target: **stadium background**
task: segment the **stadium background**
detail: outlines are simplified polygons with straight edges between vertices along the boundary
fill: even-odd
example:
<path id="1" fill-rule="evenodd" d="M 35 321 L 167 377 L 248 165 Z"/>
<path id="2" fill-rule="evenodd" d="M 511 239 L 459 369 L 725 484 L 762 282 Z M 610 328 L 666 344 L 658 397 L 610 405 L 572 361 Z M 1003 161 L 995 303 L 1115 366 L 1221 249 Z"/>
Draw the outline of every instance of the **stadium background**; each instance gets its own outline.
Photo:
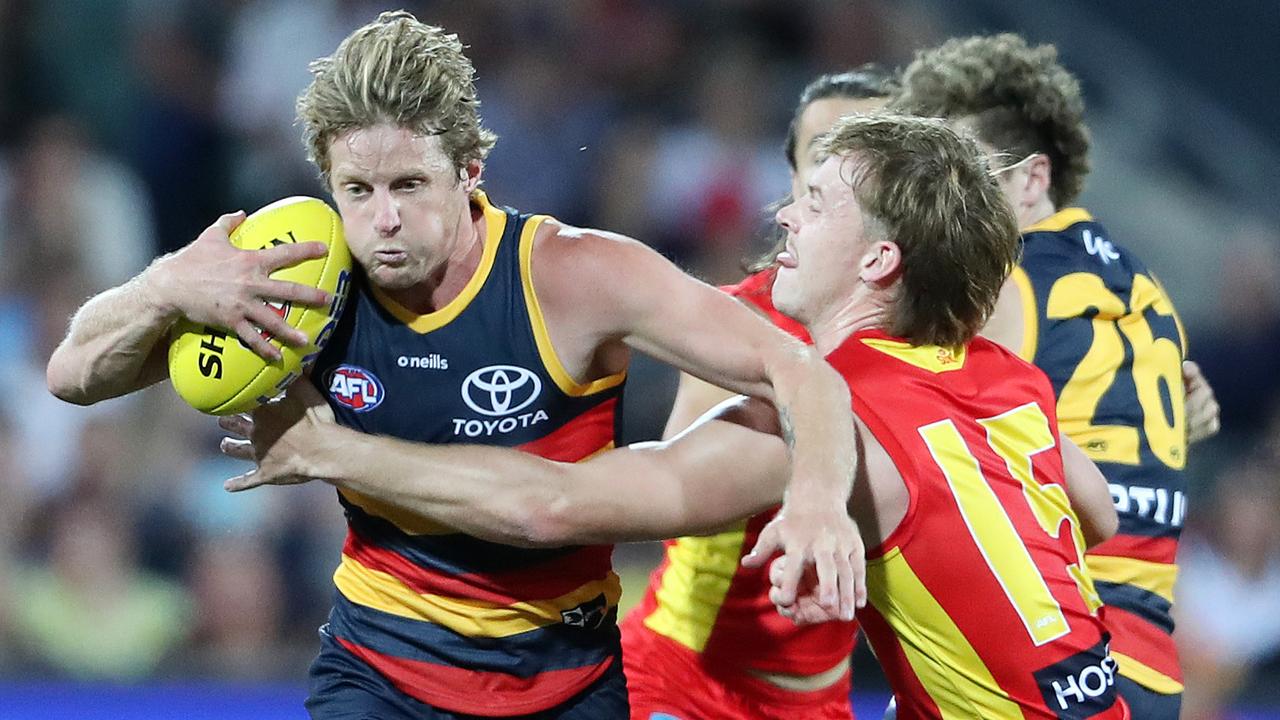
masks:
<path id="1" fill-rule="evenodd" d="M 302 717 L 303 679 L 327 605 L 343 527 L 331 489 L 319 485 L 226 495 L 219 481 L 243 469 L 217 455 L 217 426 L 185 408 L 165 386 L 88 410 L 62 405 L 44 390 L 43 367 L 72 310 L 89 295 L 130 277 L 155 255 L 184 245 L 220 213 L 294 194 L 321 194 L 292 124 L 293 99 L 307 81 L 306 64 L 386 6 L 343 0 L 0 0 L 0 367 L 6 390 L 0 394 L 0 717 Z M 782 135 L 799 90 L 812 76 L 872 61 L 902 66 L 914 51 L 957 34 L 1010 30 L 1059 46 L 1063 60 L 1083 80 L 1096 149 L 1083 203 L 1161 274 L 1189 329 L 1191 351 L 1216 387 L 1223 410 L 1223 435 L 1191 453 L 1192 495 L 1184 577 L 1182 627 L 1193 693 L 1222 700 L 1225 717 L 1280 717 L 1280 290 L 1280 214 L 1274 193 L 1280 161 L 1276 34 L 1280 7 L 1268 0 L 1214 2 L 961 0 L 470 0 L 404 3 L 420 17 L 460 33 L 478 70 L 484 120 L 502 136 L 486 169 L 486 187 L 497 202 L 639 237 L 711 282 L 732 281 L 766 218 L 760 208 L 786 191 Z M 628 435 L 634 439 L 656 434 L 673 392 L 671 371 L 640 360 L 633 372 Z M 631 546 L 617 552 L 632 602 L 656 556 L 654 546 Z M 855 682 L 876 709 L 884 692 L 871 661 L 860 655 Z"/>

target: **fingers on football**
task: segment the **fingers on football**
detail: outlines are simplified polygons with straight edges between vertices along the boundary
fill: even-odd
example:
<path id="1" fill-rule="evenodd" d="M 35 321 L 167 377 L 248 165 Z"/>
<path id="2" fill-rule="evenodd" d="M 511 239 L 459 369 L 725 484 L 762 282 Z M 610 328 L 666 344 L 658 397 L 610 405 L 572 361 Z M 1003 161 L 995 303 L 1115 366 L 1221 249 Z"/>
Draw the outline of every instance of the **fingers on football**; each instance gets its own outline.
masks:
<path id="1" fill-rule="evenodd" d="M 327 254 L 327 248 L 322 242 L 310 241 L 298 243 L 287 243 L 264 249 L 257 252 L 256 257 L 260 267 L 264 272 L 268 273 L 281 268 L 291 266 L 306 260 L 322 257 Z"/>
<path id="2" fill-rule="evenodd" d="M 239 210 L 232 213 L 225 214 L 219 217 L 215 225 L 222 229 L 225 233 L 229 234 L 244 221 L 246 216 L 243 210 Z"/>
<path id="3" fill-rule="evenodd" d="M 264 284 L 260 296 L 265 299 L 289 302 L 315 307 L 324 307 L 328 305 L 331 299 L 329 294 L 322 290 L 305 285 L 281 280 L 267 280 Z"/>
<path id="4" fill-rule="evenodd" d="M 282 356 L 279 350 L 268 341 L 249 319 L 241 319 L 233 328 L 243 345 L 264 359 L 273 362 L 279 360 Z M 272 313 L 273 317 L 279 318 Z"/>
<path id="5" fill-rule="evenodd" d="M 308 340 L 307 335 L 300 330 L 291 326 L 269 306 L 264 304 L 251 304 L 245 308 L 245 315 L 251 323 L 262 331 L 291 346 L 298 347 L 306 345 Z"/>

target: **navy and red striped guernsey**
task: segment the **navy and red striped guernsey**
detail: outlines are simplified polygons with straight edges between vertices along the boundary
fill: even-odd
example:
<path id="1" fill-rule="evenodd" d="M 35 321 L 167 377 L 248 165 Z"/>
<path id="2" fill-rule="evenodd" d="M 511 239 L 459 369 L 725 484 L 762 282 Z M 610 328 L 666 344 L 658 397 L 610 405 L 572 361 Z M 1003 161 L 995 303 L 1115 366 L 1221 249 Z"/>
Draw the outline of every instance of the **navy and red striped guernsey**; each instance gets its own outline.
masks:
<path id="1" fill-rule="evenodd" d="M 611 567 L 611 545 L 527 550 L 479 540 L 350 491 L 338 491 L 350 528 L 334 581 L 337 589 L 328 632 L 344 647 L 415 700 L 453 712 L 510 715 L 534 713 L 554 706 L 579 693 L 621 659 L 615 613 L 621 586 Z M 311 375 L 343 425 L 365 432 L 430 443 L 466 443 L 512 447 L 559 461 L 577 461 L 615 446 L 625 374 L 580 384 L 573 380 L 554 354 L 529 276 L 534 234 L 545 218 L 494 206 L 478 191 L 472 200 L 485 214 L 487 230 L 480 266 L 458 297 L 435 312 L 418 316 L 395 303 L 357 276 L 345 314 Z"/>
<path id="2" fill-rule="evenodd" d="M 1024 342 L 1019 354 L 1045 371 L 1057 397 L 1057 416 L 1064 433 L 1092 458 L 1106 477 L 1120 521 L 1117 536 L 1088 551 L 1087 565 L 1106 607 L 1102 614 L 1113 638 L 1111 647 L 1122 675 L 1155 692 L 1174 695 L 1183 689 L 1172 619 L 1177 547 L 1187 509 L 1185 392 L 1181 371 L 1187 340 L 1172 303 L 1154 275 L 1129 250 L 1113 242 L 1109 233 L 1082 208 L 1066 208 L 1023 231 L 1023 258 L 1011 277 L 1018 284 L 1024 307 Z"/>

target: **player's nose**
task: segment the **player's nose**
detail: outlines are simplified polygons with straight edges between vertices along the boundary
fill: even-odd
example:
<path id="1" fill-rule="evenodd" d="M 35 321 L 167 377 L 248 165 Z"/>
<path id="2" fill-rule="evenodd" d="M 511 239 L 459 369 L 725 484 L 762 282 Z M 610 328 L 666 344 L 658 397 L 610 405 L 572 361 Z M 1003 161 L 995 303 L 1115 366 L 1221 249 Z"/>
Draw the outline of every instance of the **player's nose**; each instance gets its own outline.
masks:
<path id="1" fill-rule="evenodd" d="M 390 193 L 374 192 L 374 229 L 382 236 L 394 235 L 401 228 L 401 215 L 398 203 Z"/>

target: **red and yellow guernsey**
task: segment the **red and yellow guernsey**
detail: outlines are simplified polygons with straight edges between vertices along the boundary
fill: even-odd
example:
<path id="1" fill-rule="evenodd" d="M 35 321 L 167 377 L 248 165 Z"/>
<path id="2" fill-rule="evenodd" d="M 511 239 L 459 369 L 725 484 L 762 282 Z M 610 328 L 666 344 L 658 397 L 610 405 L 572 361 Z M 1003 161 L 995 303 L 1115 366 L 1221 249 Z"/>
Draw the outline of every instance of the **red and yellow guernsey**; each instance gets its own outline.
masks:
<path id="1" fill-rule="evenodd" d="M 899 718 L 1125 718 L 1128 712 L 1115 693 L 1115 663 L 1108 653 L 1109 638 L 1097 614 L 1101 602 L 1084 566 L 1084 543 L 1066 494 L 1051 385 L 1041 372 L 995 344 L 979 337 L 964 347 L 914 346 L 875 330 L 857 332 L 827 358 L 850 384 L 853 409 L 893 460 L 910 493 L 907 515 L 883 543 L 868 552 L 867 575 L 869 602 L 859 618 L 896 695 Z"/>
<path id="2" fill-rule="evenodd" d="M 611 566 L 611 545 L 528 550 L 492 543 L 462 534 L 350 491 L 338 491 L 350 529 L 334 579 L 337 590 L 326 633 L 410 697 L 434 707 L 468 714 L 525 715 L 556 706 L 584 689 L 621 658 L 615 612 L 621 585 Z M 581 385 L 569 376 L 552 348 L 530 277 L 534 237 L 545 216 L 530 216 L 494 206 L 479 192 L 472 203 L 485 216 L 487 229 L 480 267 L 456 299 L 428 315 L 415 315 L 357 276 L 344 316 L 314 367 L 311 379 L 328 399 L 340 423 L 361 431 L 421 442 L 483 444 L 512 447 L 558 461 L 575 462 L 614 446 L 624 376 L 619 374 Z"/>
<path id="3" fill-rule="evenodd" d="M 798 627 L 778 614 L 768 595 L 767 569 L 742 568 L 740 558 L 753 547 L 760 532 L 776 513 L 777 507 L 752 517 L 719 534 L 665 541 L 665 558 L 652 574 L 643 600 L 623 624 L 624 633 L 656 633 L 700 654 L 702 662 L 726 682 L 731 682 L 735 672 L 748 671 L 804 675 L 826 672 L 850 656 L 855 642 L 857 623 L 835 623 Z M 739 284 L 721 289 L 756 307 L 781 328 L 806 342 L 810 339 L 801 324 L 775 310 L 770 294 L 774 270 L 767 270 L 747 277 Z"/>

